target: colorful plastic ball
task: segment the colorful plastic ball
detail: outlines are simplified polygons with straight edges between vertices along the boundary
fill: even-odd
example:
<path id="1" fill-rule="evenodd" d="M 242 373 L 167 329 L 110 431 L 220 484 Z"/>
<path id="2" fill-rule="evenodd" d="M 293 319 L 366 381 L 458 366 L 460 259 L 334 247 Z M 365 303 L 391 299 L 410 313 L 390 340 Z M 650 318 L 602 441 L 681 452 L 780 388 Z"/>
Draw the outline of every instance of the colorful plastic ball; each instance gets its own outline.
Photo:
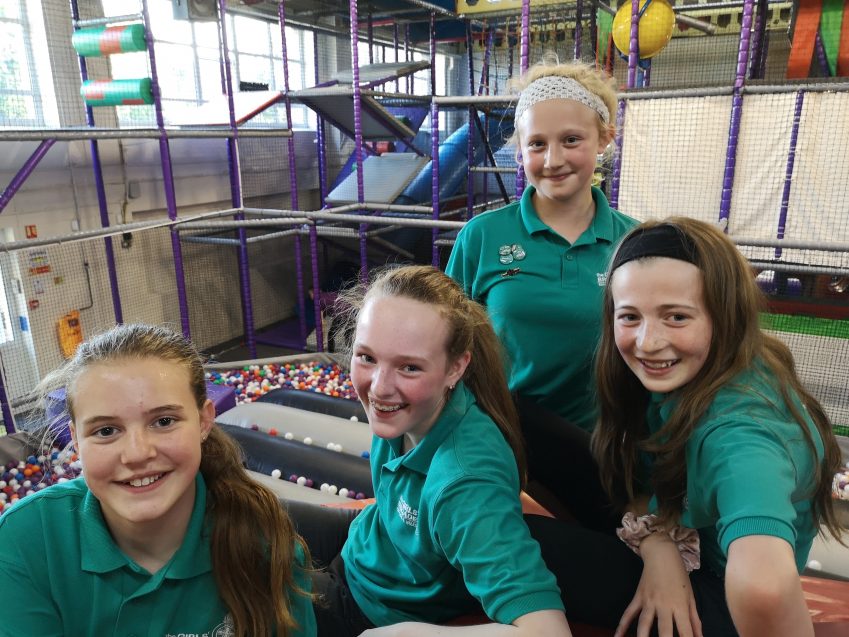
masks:
<path id="1" fill-rule="evenodd" d="M 640 5 L 639 31 L 638 42 L 640 59 L 648 59 L 659 53 L 668 43 L 671 38 L 676 19 L 672 8 L 666 0 L 641 0 Z M 620 6 L 613 20 L 612 36 L 617 49 L 624 55 L 629 55 L 632 9 L 631 2 L 627 2 Z"/>
<path id="2" fill-rule="evenodd" d="M 276 479 L 280 479 L 282 475 L 282 472 L 278 469 L 273 469 L 271 473 L 271 477 Z"/>
<path id="3" fill-rule="evenodd" d="M 313 443 L 313 441 L 311 437 L 305 437 L 303 441 L 304 444 L 307 445 L 312 445 Z"/>

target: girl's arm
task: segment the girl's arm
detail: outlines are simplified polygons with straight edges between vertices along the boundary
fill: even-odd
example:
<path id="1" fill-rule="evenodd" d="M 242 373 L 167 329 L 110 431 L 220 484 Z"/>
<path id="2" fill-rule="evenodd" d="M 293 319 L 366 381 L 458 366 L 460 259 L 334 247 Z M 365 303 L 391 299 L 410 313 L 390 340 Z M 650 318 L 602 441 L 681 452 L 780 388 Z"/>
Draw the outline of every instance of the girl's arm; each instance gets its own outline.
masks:
<path id="1" fill-rule="evenodd" d="M 643 539 L 639 550 L 643 561 L 643 570 L 639 585 L 632 601 L 626 609 L 615 632 L 615 637 L 624 637 L 628 628 L 637 618 L 637 637 L 648 637 L 656 619 L 659 637 L 671 637 L 675 634 L 685 637 L 702 637 L 702 630 L 690 581 L 677 547 L 666 533 L 655 533 Z"/>
<path id="2" fill-rule="evenodd" d="M 447 637 L 455 636 L 460 637 L 465 635 L 487 637 L 538 637 L 542 635 L 549 637 L 572 637 L 565 615 L 561 611 L 545 610 L 526 614 L 516 619 L 512 625 L 490 624 L 456 627 L 409 622 L 368 630 L 361 634 L 361 637 Z"/>
<path id="3" fill-rule="evenodd" d="M 633 599 L 623 614 L 614 637 L 622 637 L 636 619 L 638 637 L 648 636 L 656 619 L 659 637 L 672 637 L 676 628 L 680 637 L 702 637 L 702 630 L 689 577 L 677 548 L 666 533 L 655 533 L 643 539 L 640 548 L 640 556 L 643 561 L 643 572 Z M 649 496 L 637 496 L 626 508 L 639 516 L 648 512 Z"/>
<path id="4" fill-rule="evenodd" d="M 795 561 L 793 549 L 785 540 L 774 536 L 754 535 L 737 538 L 729 546 L 725 578 L 725 587 L 728 606 L 735 626 L 741 637 L 768 635 L 772 637 L 812 637 L 814 633 L 812 621 L 805 601 Z"/>

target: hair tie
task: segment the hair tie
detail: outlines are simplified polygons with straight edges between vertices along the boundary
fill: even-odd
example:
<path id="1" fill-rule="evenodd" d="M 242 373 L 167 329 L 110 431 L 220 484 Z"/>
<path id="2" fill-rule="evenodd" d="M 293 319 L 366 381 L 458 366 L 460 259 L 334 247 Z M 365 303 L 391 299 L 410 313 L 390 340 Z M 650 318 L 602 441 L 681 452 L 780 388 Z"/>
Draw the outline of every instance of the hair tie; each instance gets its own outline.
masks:
<path id="1" fill-rule="evenodd" d="M 663 257 L 675 259 L 691 263 L 696 265 L 697 251 L 693 242 L 680 228 L 671 224 L 663 224 L 646 228 L 638 228 L 626 237 L 620 245 L 612 261 L 610 268 L 611 273 L 625 263 L 647 257 Z"/>
<path id="2" fill-rule="evenodd" d="M 552 99 L 569 99 L 581 103 L 595 111 L 600 117 L 604 124 L 608 124 L 610 119 L 609 111 L 603 100 L 597 95 L 588 90 L 579 82 L 573 78 L 557 75 L 549 75 L 537 79 L 530 83 L 521 93 L 516 105 L 514 119 L 517 123 L 526 110 L 536 103 Z"/>

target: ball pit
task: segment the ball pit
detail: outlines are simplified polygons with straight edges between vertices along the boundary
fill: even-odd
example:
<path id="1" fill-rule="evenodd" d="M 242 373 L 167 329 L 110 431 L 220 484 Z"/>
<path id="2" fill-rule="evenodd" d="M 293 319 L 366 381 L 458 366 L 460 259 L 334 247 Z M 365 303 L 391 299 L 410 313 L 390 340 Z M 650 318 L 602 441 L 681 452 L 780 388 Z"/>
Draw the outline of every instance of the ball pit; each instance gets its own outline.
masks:
<path id="1" fill-rule="evenodd" d="M 357 500 L 361 500 L 366 498 L 366 494 L 344 487 L 340 488 L 335 485 L 327 483 L 322 483 L 318 488 L 313 480 L 304 476 L 299 476 L 295 474 L 291 474 L 288 478 L 288 482 L 296 484 L 298 486 L 309 488 L 317 488 L 319 491 L 333 495 L 339 495 L 340 497 Z M 271 471 L 270 476 L 275 479 L 283 479 L 282 473 L 278 468 Z"/>
<path id="2" fill-rule="evenodd" d="M 64 482 L 77 477 L 82 473 L 81 463 L 75 453 L 62 451 L 56 448 L 45 450 L 37 456 L 31 455 L 19 461 L 11 461 L 0 467 L 0 516 L 22 499 L 54 484 Z"/>
<path id="3" fill-rule="evenodd" d="M 264 394 L 275 389 L 295 389 L 314 392 L 351 400 L 358 400 L 348 373 L 337 364 L 329 364 L 314 362 L 296 364 L 282 364 L 274 363 L 262 365 L 246 365 L 240 368 L 222 371 L 207 371 L 206 379 L 215 384 L 229 386 L 235 391 L 237 404 L 252 402 Z"/>

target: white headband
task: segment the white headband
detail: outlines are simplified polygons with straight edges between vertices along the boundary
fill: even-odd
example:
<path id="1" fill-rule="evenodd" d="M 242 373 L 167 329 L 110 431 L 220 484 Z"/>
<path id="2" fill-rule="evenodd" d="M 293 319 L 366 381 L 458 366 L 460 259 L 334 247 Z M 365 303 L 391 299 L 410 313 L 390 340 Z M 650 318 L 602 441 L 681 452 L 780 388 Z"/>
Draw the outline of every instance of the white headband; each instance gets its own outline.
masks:
<path id="1" fill-rule="evenodd" d="M 548 75 L 532 81 L 521 93 L 515 108 L 515 121 L 518 125 L 519 119 L 526 110 L 538 102 L 559 98 L 573 100 L 585 105 L 596 112 L 601 118 L 604 124 L 609 124 L 609 112 L 603 100 L 593 93 L 589 91 L 575 79 L 557 75 Z"/>

